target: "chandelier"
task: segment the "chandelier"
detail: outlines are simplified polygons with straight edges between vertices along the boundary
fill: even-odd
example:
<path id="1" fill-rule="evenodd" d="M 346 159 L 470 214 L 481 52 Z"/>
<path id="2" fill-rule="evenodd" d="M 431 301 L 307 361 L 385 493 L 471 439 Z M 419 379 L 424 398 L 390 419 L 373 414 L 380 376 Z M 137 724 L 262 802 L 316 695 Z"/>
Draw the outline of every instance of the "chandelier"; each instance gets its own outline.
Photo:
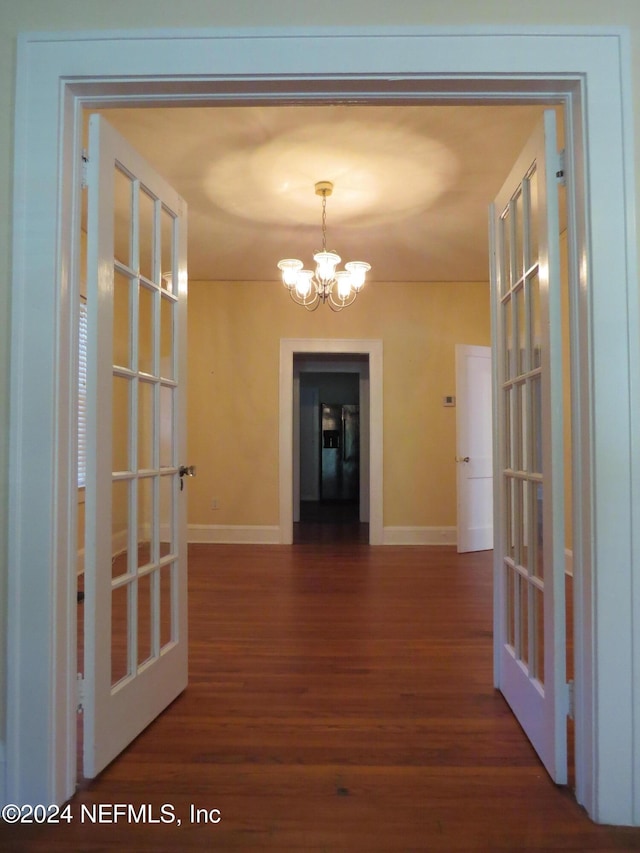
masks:
<path id="1" fill-rule="evenodd" d="M 353 303 L 364 284 L 366 274 L 371 268 L 368 263 L 361 261 L 352 261 L 345 264 L 345 271 L 335 271 L 341 260 L 339 255 L 326 249 L 326 200 L 333 192 L 333 184 L 329 181 L 322 181 L 315 184 L 315 193 L 322 197 L 322 250 L 314 254 L 313 259 L 316 263 L 315 271 L 303 269 L 303 262 L 292 258 L 280 260 L 277 265 L 282 272 L 283 283 L 287 288 L 293 301 L 312 312 L 322 303 L 327 303 L 333 311 L 339 311 Z"/>

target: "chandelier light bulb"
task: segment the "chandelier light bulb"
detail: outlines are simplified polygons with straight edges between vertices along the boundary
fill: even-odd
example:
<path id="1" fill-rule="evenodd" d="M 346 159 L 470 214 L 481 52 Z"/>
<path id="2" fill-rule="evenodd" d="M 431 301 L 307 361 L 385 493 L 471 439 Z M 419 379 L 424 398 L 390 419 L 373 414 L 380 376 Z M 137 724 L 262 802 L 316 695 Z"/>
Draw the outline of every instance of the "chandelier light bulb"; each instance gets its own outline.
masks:
<path id="1" fill-rule="evenodd" d="M 353 284 L 351 273 L 346 270 L 335 273 L 335 277 L 337 284 L 337 295 L 342 300 L 348 299 L 351 293 Z"/>
<path id="2" fill-rule="evenodd" d="M 328 181 L 322 181 L 315 184 L 315 193 L 322 197 L 322 250 L 312 255 L 316 265 L 315 271 L 303 269 L 303 261 L 291 258 L 280 260 L 277 265 L 281 271 L 283 283 L 287 288 L 293 301 L 311 311 L 315 310 L 321 302 L 327 302 L 332 310 L 339 311 L 353 303 L 365 282 L 366 273 L 372 268 L 366 261 L 352 261 L 345 264 L 345 270 L 339 271 L 335 270 L 342 259 L 338 254 L 326 249 L 326 200 L 333 190 L 333 184 Z"/>
<path id="3" fill-rule="evenodd" d="M 312 289 L 313 283 L 312 279 L 314 274 L 312 270 L 306 270 L 302 269 L 297 274 L 295 285 L 295 292 L 302 298 L 306 298 L 310 293 Z"/>
<path id="4" fill-rule="evenodd" d="M 303 268 L 303 262 L 297 259 L 283 259 L 278 263 L 278 267 L 282 272 L 283 283 L 290 289 L 296 285 L 298 273 Z"/>
<path id="5" fill-rule="evenodd" d="M 341 260 L 340 256 L 335 253 L 323 251 L 314 254 L 313 258 L 316 263 L 316 275 L 320 280 L 329 281 L 334 278 L 337 266 Z"/>
<path id="6" fill-rule="evenodd" d="M 366 274 L 371 268 L 370 264 L 360 261 L 353 261 L 345 264 L 345 269 L 351 274 L 352 286 L 358 291 L 361 289 L 365 282 L 365 278 Z"/>

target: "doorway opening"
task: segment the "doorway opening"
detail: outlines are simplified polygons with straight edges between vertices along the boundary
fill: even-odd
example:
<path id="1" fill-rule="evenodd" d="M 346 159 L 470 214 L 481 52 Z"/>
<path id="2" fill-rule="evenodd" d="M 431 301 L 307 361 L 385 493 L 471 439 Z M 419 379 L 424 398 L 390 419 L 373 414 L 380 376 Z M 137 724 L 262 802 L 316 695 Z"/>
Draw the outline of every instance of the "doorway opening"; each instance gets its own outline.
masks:
<path id="1" fill-rule="evenodd" d="M 358 525 L 368 525 L 368 542 L 372 545 L 383 545 L 383 404 L 382 381 L 383 351 L 382 341 L 373 339 L 310 338 L 306 339 L 280 339 L 280 352 L 279 436 L 280 440 L 279 469 L 280 497 L 280 534 L 282 543 L 291 544 L 294 540 L 294 523 L 300 523 L 301 473 L 301 376 L 335 372 L 339 367 L 339 372 L 357 375 L 358 386 L 359 432 Z M 318 431 L 318 447 L 310 451 L 317 460 L 317 483 L 305 483 L 305 489 L 315 489 L 310 493 L 320 499 L 321 490 L 320 477 L 321 438 Z M 316 387 L 318 391 L 317 421 L 320 421 L 320 386 L 309 378 L 307 387 Z M 358 537 L 366 535 L 365 526 L 358 526 Z M 316 416 L 311 413 L 308 417 L 315 422 Z"/>
<path id="2" fill-rule="evenodd" d="M 314 341 L 311 354 L 292 349 L 294 381 L 297 376 L 299 401 L 302 402 L 303 392 L 315 387 L 317 391 L 318 412 L 316 417 L 319 459 L 317 501 L 320 506 L 316 508 L 327 512 L 331 510 L 335 522 L 335 512 L 341 502 L 340 509 L 345 510 L 344 503 L 353 503 L 353 501 L 343 500 L 337 488 L 338 477 L 335 468 L 335 451 L 345 451 L 347 446 L 347 436 L 344 430 L 344 411 L 338 416 L 333 412 L 334 404 L 338 402 L 336 390 L 321 390 L 321 386 L 302 381 L 305 374 L 311 372 L 307 365 L 314 364 L 310 359 L 317 356 L 319 341 Z M 302 477 L 301 452 L 298 466 L 294 463 L 294 475 L 293 515 L 294 523 L 298 512 L 299 523 L 306 521 L 300 517 L 303 488 Z M 366 365 L 363 375 L 368 383 L 370 358 L 356 346 L 351 363 Z M 318 353 L 325 359 L 332 360 L 335 368 L 338 359 L 348 356 L 349 350 L 336 349 Z M 354 402 L 344 399 L 340 401 L 341 410 L 347 405 L 356 405 L 360 410 L 361 402 L 359 389 Z M 296 440 L 295 413 L 301 411 L 295 402 L 296 396 L 295 380 L 293 389 L 294 399 L 293 409 L 294 417 L 294 448 Z M 323 457 L 329 457 L 332 470 L 324 478 Z M 297 432 L 300 451 L 302 447 L 300 428 Z M 360 494 L 355 504 L 360 511 Z M 368 494 L 370 487 L 370 481 L 364 490 Z M 365 418 L 364 422 L 369 423 L 371 418 Z M 318 370 L 317 361 L 314 369 Z M 298 491 L 296 496 L 296 479 Z"/>
<path id="3" fill-rule="evenodd" d="M 317 354 L 299 354 L 294 356 L 294 414 L 294 543 L 335 541 L 360 543 L 369 541 L 369 503 L 367 498 L 369 489 L 369 413 L 368 400 L 369 360 L 367 355 Z"/>

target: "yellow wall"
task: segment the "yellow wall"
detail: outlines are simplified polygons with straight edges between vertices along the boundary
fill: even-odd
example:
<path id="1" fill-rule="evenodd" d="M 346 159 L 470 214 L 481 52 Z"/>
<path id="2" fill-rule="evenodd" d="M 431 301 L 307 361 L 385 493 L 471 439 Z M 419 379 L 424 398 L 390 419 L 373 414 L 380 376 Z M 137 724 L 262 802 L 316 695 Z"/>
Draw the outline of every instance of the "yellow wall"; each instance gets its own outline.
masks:
<path id="1" fill-rule="evenodd" d="M 368 284 L 354 305 L 338 314 L 322 307 L 312 314 L 295 305 L 279 283 L 191 282 L 189 293 L 189 463 L 197 465 L 197 477 L 189 483 L 189 520 L 190 524 L 278 525 L 278 479 L 279 355 L 281 338 L 380 338 L 384 348 L 384 526 L 451 526 L 456 524 L 455 493 L 455 409 L 442 407 L 442 396 L 455 394 L 455 344 L 489 345 L 490 341 L 489 293 L 487 283 Z M 219 500 L 219 510 L 211 510 L 212 498 Z"/>

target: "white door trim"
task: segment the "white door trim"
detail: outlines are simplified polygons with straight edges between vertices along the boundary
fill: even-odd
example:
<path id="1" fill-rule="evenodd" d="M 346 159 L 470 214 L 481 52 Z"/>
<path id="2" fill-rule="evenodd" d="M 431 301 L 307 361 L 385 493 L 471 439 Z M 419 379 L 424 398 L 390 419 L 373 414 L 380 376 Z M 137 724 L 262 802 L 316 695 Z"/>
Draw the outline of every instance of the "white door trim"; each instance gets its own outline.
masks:
<path id="1" fill-rule="evenodd" d="M 280 339 L 279 462 L 280 537 L 282 544 L 291 544 L 293 540 L 294 452 L 294 407 L 299 404 L 294 400 L 294 354 L 368 355 L 369 363 L 369 544 L 374 545 L 383 545 L 383 406 L 382 373 L 383 345 L 381 340 L 337 339 Z"/>
<path id="2" fill-rule="evenodd" d="M 307 101 L 512 103 L 531 101 L 564 103 L 567 132 L 567 177 L 577 204 L 570 203 L 572 292 L 573 523 L 576 601 L 576 795 L 596 821 L 640 825 L 640 800 L 632 793 L 640 784 L 640 625 L 631 618 L 640 611 L 640 527 L 640 443 L 630 440 L 640 433 L 640 369 L 635 207 L 635 174 L 629 38 L 624 28 L 549 27 L 532 29 L 497 27 L 487 28 L 415 28 L 128 31 L 22 34 L 18 39 L 15 127 L 9 493 L 7 680 L 7 798 L 14 802 L 61 802 L 73 793 L 75 782 L 75 571 L 77 490 L 75 480 L 75 366 L 81 106 Z"/>

